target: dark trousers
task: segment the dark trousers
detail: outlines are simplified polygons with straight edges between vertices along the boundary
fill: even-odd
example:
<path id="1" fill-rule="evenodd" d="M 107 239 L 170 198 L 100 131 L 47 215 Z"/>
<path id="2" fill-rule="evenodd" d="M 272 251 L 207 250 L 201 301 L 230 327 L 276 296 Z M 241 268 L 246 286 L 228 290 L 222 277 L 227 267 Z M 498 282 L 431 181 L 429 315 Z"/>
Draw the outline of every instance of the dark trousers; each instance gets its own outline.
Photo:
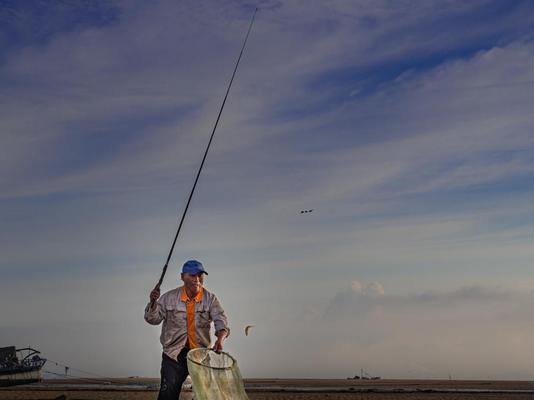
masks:
<path id="1" fill-rule="evenodd" d="M 158 400 L 178 400 L 181 390 L 182 385 L 189 374 L 188 370 L 186 357 L 189 350 L 184 348 L 179 354 L 176 361 L 164 353 L 162 354 L 161 377 L 161 383 Z"/>

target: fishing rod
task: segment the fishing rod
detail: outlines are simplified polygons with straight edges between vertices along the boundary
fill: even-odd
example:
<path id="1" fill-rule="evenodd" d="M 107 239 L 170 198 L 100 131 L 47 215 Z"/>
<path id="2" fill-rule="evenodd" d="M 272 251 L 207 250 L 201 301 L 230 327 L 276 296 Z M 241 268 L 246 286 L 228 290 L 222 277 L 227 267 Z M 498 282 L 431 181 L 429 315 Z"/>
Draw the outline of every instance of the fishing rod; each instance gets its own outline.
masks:
<path id="1" fill-rule="evenodd" d="M 201 173 L 217 127 L 234 79 L 242 56 L 250 33 L 253 25 L 258 8 L 256 8 L 253 14 L 248 30 L 235 66 L 221 106 L 215 123 L 207 146 L 205 151 L 192 188 L 190 193 L 184 210 L 179 223 L 178 228 L 160 277 L 158 282 L 154 289 L 155 290 L 159 290 L 162 283 L 168 267 L 168 264 L 172 256 L 174 249 L 176 243 L 184 221 L 197 184 Z M 151 308 L 155 302 L 151 301 Z"/>

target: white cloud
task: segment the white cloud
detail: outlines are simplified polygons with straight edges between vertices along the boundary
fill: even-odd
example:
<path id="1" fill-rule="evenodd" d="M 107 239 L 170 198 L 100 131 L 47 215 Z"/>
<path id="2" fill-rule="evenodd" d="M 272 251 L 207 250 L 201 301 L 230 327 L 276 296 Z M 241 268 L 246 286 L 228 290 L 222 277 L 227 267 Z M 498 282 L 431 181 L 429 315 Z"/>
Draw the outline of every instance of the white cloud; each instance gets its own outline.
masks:
<path id="1" fill-rule="evenodd" d="M 534 320 L 525 315 L 534 303 L 534 292 L 476 285 L 446 292 L 425 292 L 397 295 L 366 296 L 359 290 L 343 290 L 333 296 L 325 309 L 326 313 L 311 320 L 294 315 L 282 325 L 285 329 L 273 328 L 275 337 L 273 341 L 280 340 L 282 350 L 292 348 L 292 354 L 299 354 L 298 361 L 303 365 L 310 365 L 322 358 L 321 369 L 329 371 L 328 376 L 335 377 L 352 376 L 361 368 L 385 377 L 410 377 L 445 378 L 450 374 L 457 378 L 466 379 L 483 376 L 495 379 L 527 377 L 532 373 L 524 354 L 533 346 L 528 334 L 534 325 Z M 308 367 L 299 376 L 321 376 L 318 368 Z M 310 331 L 314 334 L 300 343 L 297 338 Z M 504 359 L 505 369 L 495 362 L 500 358 Z M 286 368 L 295 367 L 297 363 L 287 360 L 291 365 Z M 306 352 L 305 348 L 313 348 L 314 352 Z M 376 281 L 374 285 L 381 287 Z"/>
<path id="2" fill-rule="evenodd" d="M 371 282 L 364 288 L 363 293 L 368 296 L 374 297 L 379 296 L 383 296 L 385 293 L 383 286 L 378 282 Z"/>

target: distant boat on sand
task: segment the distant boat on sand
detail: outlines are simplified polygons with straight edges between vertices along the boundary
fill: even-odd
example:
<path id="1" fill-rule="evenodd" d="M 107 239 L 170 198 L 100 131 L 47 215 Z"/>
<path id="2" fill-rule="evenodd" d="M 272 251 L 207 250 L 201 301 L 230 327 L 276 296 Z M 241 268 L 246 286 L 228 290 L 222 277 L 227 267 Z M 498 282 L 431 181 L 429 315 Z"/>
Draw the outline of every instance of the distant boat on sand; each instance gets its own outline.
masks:
<path id="1" fill-rule="evenodd" d="M 0 386 L 11 386 L 32 383 L 41 381 L 41 370 L 47 360 L 39 356 L 40 352 L 32 348 L 16 349 L 14 346 L 0 348 Z"/>

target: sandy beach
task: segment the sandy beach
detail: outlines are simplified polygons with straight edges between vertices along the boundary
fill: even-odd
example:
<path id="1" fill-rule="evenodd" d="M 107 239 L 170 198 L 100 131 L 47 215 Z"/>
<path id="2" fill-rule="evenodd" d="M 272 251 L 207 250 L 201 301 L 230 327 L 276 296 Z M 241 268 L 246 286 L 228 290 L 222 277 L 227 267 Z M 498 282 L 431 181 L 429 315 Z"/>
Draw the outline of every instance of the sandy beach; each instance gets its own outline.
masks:
<path id="1" fill-rule="evenodd" d="M 244 382 L 250 400 L 302 400 L 335 399 L 358 400 L 424 400 L 428 399 L 451 400 L 471 399 L 475 400 L 498 399 L 514 399 L 521 400 L 534 398 L 534 383 L 529 381 L 472 381 L 426 380 L 386 380 L 372 381 L 293 379 L 249 379 Z M 107 400 L 116 399 L 151 400 L 156 399 L 158 379 L 109 379 L 106 384 L 71 380 L 48 380 L 38 384 L 0 389 L 0 399 L 25 400 L 65 399 L 74 400 Z M 184 391 L 179 399 L 192 400 L 192 391 Z"/>

